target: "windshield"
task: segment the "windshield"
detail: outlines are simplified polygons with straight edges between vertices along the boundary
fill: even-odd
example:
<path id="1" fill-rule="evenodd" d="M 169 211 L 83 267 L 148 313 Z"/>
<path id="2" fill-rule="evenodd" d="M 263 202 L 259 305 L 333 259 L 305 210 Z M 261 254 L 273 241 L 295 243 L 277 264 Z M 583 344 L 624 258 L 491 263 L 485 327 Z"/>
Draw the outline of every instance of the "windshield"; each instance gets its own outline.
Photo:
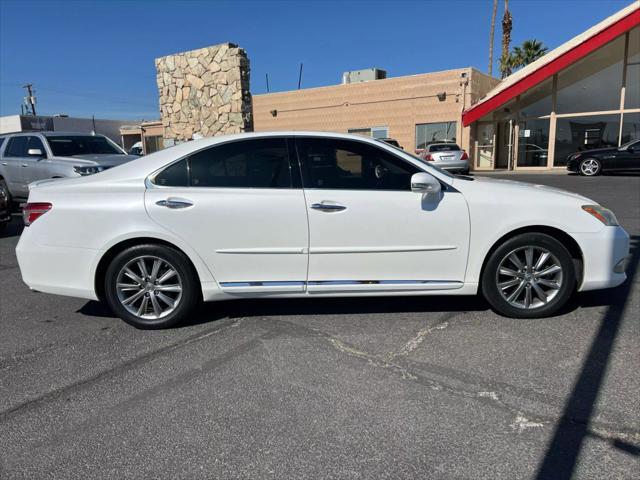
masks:
<path id="1" fill-rule="evenodd" d="M 75 135 L 73 136 L 50 136 L 46 137 L 52 152 L 54 156 L 62 156 L 67 157 L 81 155 L 104 154 L 123 154 L 125 153 L 106 137 L 87 135 Z"/>
<path id="2" fill-rule="evenodd" d="M 640 142 L 640 140 L 636 139 L 634 139 L 622 145 L 621 145 L 620 149 L 626 149 L 630 146 L 633 145 L 638 142 L 639 144 Z"/>

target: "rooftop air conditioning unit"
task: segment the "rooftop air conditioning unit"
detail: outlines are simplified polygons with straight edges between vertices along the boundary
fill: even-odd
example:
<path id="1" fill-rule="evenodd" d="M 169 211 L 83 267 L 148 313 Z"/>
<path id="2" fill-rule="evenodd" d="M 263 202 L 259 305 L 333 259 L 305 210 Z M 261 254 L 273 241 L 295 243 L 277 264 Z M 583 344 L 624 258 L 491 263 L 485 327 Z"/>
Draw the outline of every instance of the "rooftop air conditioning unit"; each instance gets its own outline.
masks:
<path id="1" fill-rule="evenodd" d="M 382 79 L 386 78 L 387 73 L 385 70 L 377 68 L 371 68 L 367 69 L 344 72 L 343 75 L 342 82 L 343 84 L 364 82 Z"/>

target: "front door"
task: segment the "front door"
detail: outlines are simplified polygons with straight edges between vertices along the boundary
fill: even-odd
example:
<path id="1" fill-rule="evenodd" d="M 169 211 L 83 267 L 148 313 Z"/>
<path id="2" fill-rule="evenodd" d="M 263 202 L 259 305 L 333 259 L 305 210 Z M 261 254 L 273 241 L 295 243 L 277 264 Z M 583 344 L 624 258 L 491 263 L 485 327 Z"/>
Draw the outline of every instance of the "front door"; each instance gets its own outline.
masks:
<path id="1" fill-rule="evenodd" d="M 304 291 L 307 271 L 308 226 L 306 209 L 297 164 L 292 168 L 287 139 L 271 137 L 229 142 L 207 148 L 171 165 L 153 179 L 155 187 L 147 189 L 145 201 L 149 215 L 156 221 L 191 245 L 206 263 L 222 289 L 231 292 L 256 292 L 267 293 Z"/>
<path id="2" fill-rule="evenodd" d="M 296 143 L 302 168 L 310 231 L 308 292 L 448 289 L 459 288 L 464 278 L 469 240 L 469 225 L 467 205 L 461 194 L 453 191 L 446 191 L 439 198 L 431 199 L 410 190 L 410 177 L 421 170 L 400 155 L 368 143 L 351 140 L 310 137 L 298 137 Z"/>

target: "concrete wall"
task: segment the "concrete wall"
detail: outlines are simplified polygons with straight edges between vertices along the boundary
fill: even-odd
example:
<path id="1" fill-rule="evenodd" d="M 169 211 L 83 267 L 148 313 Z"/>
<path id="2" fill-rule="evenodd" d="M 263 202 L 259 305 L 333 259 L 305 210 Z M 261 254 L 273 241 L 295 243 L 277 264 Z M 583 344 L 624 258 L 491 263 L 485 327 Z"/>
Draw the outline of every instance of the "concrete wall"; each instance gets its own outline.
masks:
<path id="1" fill-rule="evenodd" d="M 289 130 L 310 130 L 346 132 L 350 129 L 387 126 L 389 136 L 396 139 L 409 151 L 414 151 L 416 144 L 416 124 L 452 121 L 458 122 L 456 138 L 462 139 L 462 148 L 470 151 L 469 128 L 462 130 L 461 121 L 461 110 L 483 95 L 499 81 L 470 68 L 460 69 L 351 84 L 331 86 L 253 96 L 254 129 L 258 131 Z M 463 72 L 469 80 L 467 87 L 463 86 Z M 443 101 L 436 96 L 443 92 L 447 94 Z"/>

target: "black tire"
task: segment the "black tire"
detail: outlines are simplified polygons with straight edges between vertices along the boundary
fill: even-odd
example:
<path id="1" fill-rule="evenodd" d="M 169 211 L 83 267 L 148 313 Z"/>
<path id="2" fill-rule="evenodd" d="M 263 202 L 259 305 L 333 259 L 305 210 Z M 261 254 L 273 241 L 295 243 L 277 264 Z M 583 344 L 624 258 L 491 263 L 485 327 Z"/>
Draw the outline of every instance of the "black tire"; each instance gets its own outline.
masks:
<path id="1" fill-rule="evenodd" d="M 5 180 L 4 179 L 0 179 L 0 190 L 4 191 L 6 195 L 6 198 L 7 206 L 10 213 L 13 209 L 12 210 L 13 201 L 7 185 Z"/>
<path id="2" fill-rule="evenodd" d="M 538 318 L 551 316 L 564 306 L 575 291 L 576 285 L 575 265 L 569 252 L 561 242 L 548 235 L 540 233 L 525 233 L 509 239 L 495 249 L 490 255 L 483 272 L 481 280 L 481 291 L 485 298 L 496 312 L 505 316 L 515 318 Z M 534 247 L 536 252 L 546 251 L 551 254 L 551 261 L 557 260 L 558 264 L 561 268 L 561 275 L 560 288 L 551 290 L 545 293 L 553 292 L 553 297 L 545 303 L 542 302 L 533 289 L 531 282 L 536 282 L 541 280 L 534 280 L 532 275 L 522 274 L 522 278 L 514 278 L 514 281 L 525 283 L 525 294 L 527 289 L 531 289 L 536 302 L 542 304 L 525 309 L 522 305 L 516 307 L 504 297 L 519 287 L 519 283 L 510 290 L 505 291 L 498 286 L 500 276 L 498 270 L 501 264 L 504 266 L 503 260 L 511 253 L 524 251 L 525 247 Z"/>
<path id="3" fill-rule="evenodd" d="M 160 329 L 172 327 L 184 321 L 201 301 L 200 285 L 196 273 L 186 255 L 176 249 L 156 244 L 145 244 L 128 248 L 116 255 L 107 268 L 104 287 L 105 297 L 107 303 L 114 313 L 127 323 L 139 329 Z M 122 303 L 116 285 L 123 268 L 133 260 L 141 258 L 153 257 L 162 260 L 175 270 L 177 276 L 175 281 L 179 282 L 182 290 L 172 311 L 164 316 L 157 318 L 143 318 L 129 311 Z M 135 294 L 142 289 L 134 290 Z M 149 292 L 143 296 L 149 297 Z M 165 304 L 161 305 L 168 308 Z"/>
<path id="4" fill-rule="evenodd" d="M 585 176 L 599 176 L 602 172 L 602 163 L 599 159 L 593 158 L 586 158 L 581 160 L 578 167 L 578 171 L 580 175 Z M 586 168 L 588 164 L 590 168 Z"/>

